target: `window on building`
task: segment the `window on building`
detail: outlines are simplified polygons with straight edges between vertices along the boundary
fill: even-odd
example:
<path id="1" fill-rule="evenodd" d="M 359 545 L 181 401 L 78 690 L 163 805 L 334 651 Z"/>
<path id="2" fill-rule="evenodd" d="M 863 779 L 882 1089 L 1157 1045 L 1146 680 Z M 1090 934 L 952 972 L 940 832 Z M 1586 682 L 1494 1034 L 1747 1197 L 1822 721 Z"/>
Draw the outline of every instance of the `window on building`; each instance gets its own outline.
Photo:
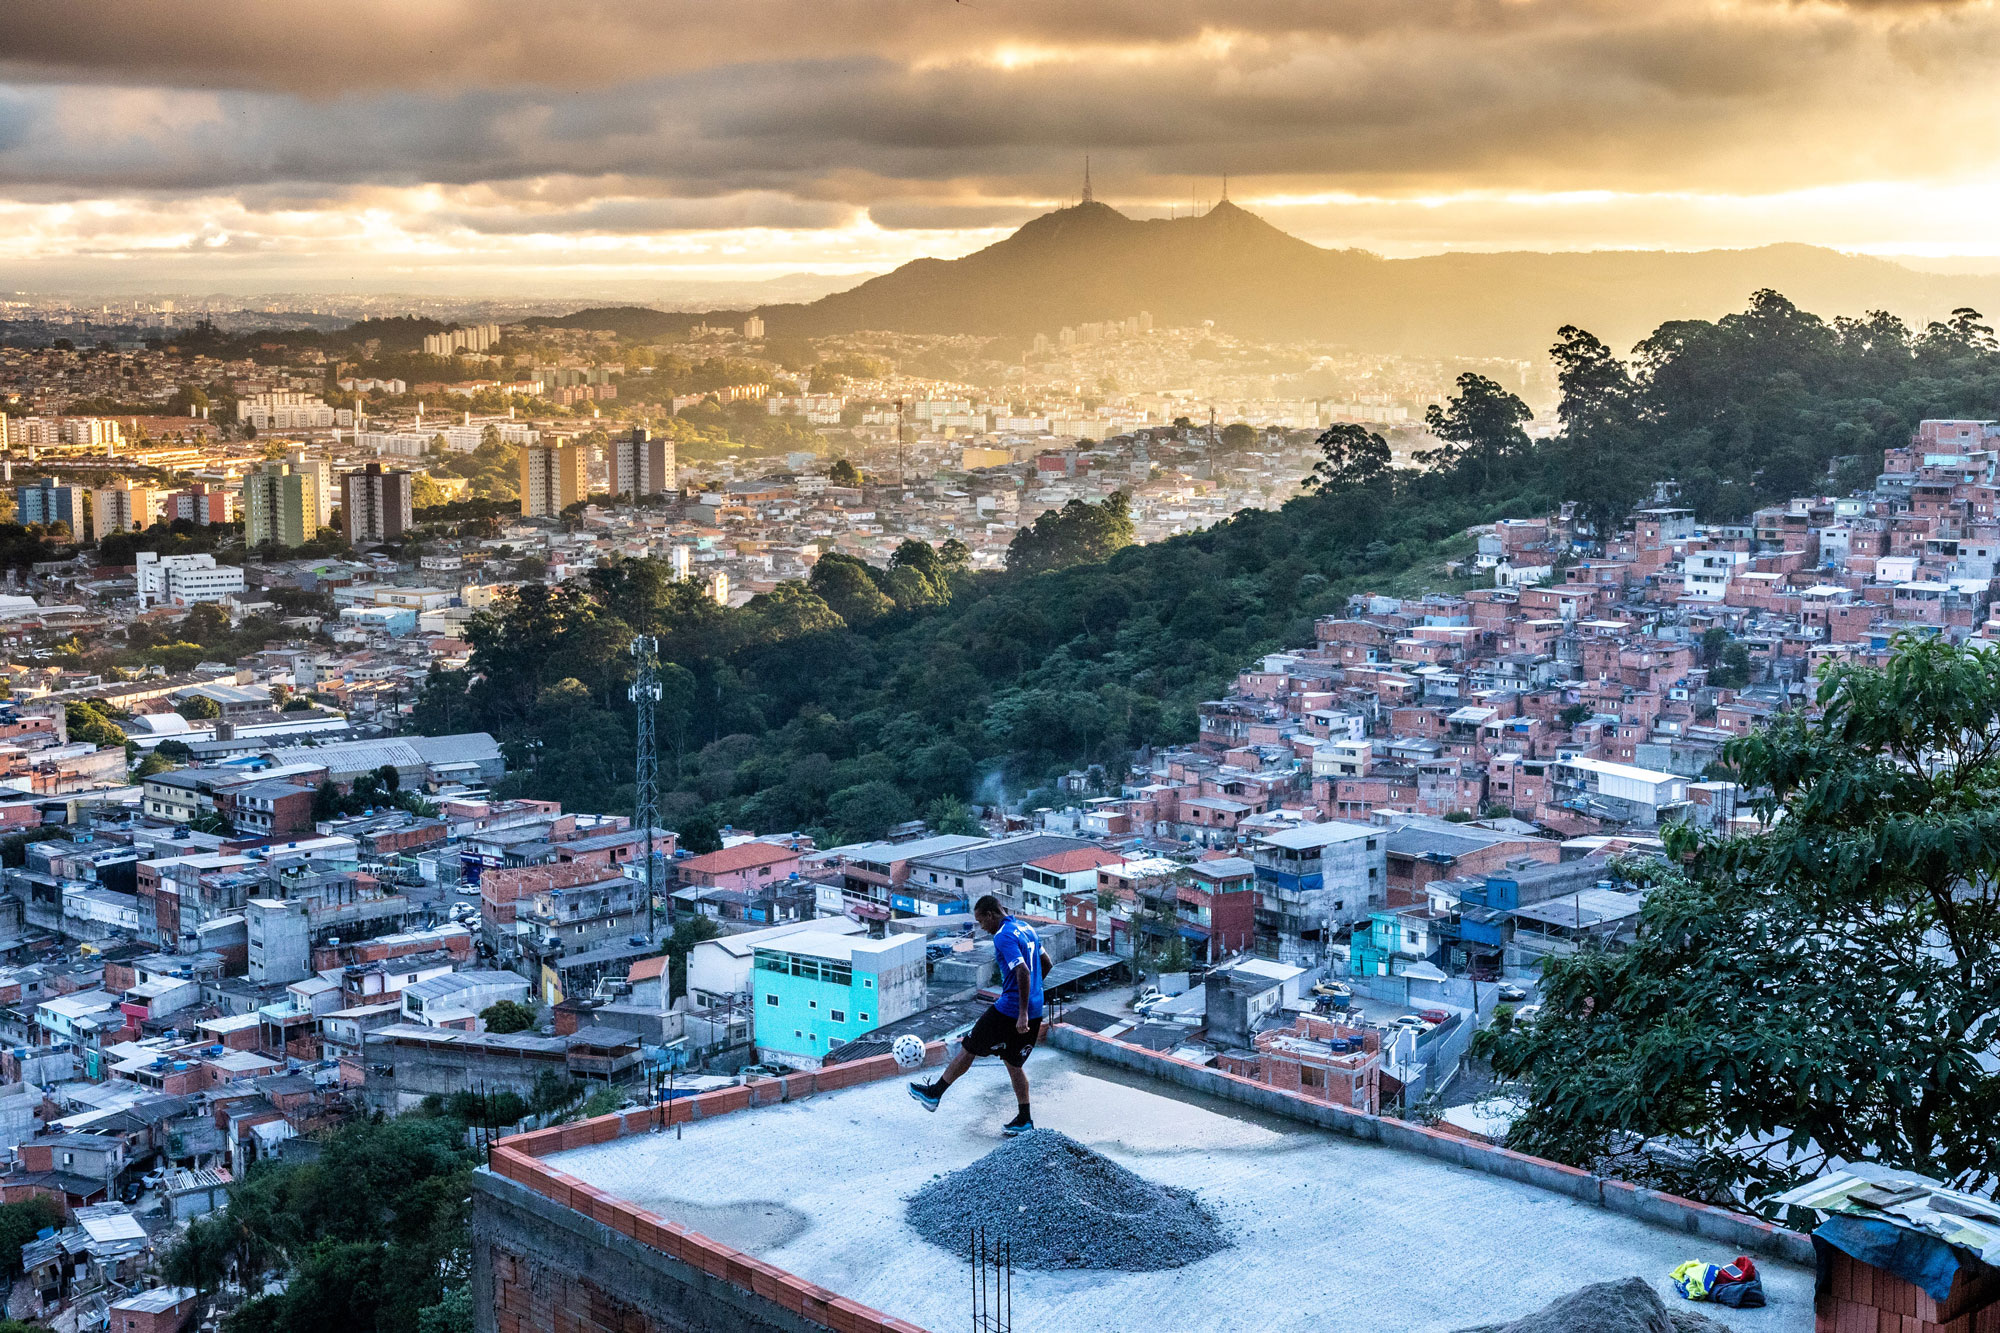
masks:
<path id="1" fill-rule="evenodd" d="M 834 1009 L 829 1011 L 831 1020 L 835 1022 L 846 1022 L 844 1010 Z"/>
<path id="2" fill-rule="evenodd" d="M 1301 1066 L 1301 1085 L 1306 1088 L 1323 1089 L 1326 1085 L 1326 1076 L 1324 1070 L 1310 1066 Z"/>
<path id="3" fill-rule="evenodd" d="M 862 1012 L 857 1015 L 858 1021 L 865 1022 L 869 1021 L 869 1016 L 866 1012 Z"/>
<path id="4" fill-rule="evenodd" d="M 767 1005 L 772 1006 L 778 1006 L 780 1002 L 778 996 L 774 994 L 768 994 L 766 998 Z"/>
<path id="5" fill-rule="evenodd" d="M 795 1029 L 794 1033 L 795 1039 L 805 1036 L 802 1030 Z"/>
<path id="6" fill-rule="evenodd" d="M 809 1000 L 808 1005 L 809 1009 L 817 1009 L 817 1004 L 816 1000 Z"/>
<path id="7" fill-rule="evenodd" d="M 872 978 L 863 978 L 863 984 L 865 988 L 872 988 L 873 984 Z"/>

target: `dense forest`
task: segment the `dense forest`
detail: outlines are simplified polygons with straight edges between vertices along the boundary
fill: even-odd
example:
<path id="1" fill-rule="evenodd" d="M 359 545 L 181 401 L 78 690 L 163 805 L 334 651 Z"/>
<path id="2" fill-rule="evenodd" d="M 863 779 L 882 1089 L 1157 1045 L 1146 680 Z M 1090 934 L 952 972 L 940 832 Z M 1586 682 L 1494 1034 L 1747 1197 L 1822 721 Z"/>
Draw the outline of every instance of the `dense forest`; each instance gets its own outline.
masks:
<path id="1" fill-rule="evenodd" d="M 1100 764 L 1114 779 L 1137 747 L 1191 739 L 1196 708 L 1257 653 L 1310 641 L 1312 618 L 1341 610 L 1351 592 L 1446 589 L 1445 559 L 1469 552 L 1468 526 L 1573 500 L 1598 522 L 1612 522 L 1666 478 L 1707 518 L 1743 517 L 1756 505 L 1865 484 L 1921 417 L 2000 415 L 2000 353 L 1975 311 L 1914 331 L 1889 318 L 1824 321 L 1764 291 L 1741 313 L 1713 322 L 1670 322 L 1622 359 L 1586 331 L 1564 327 L 1552 351 L 1563 392 L 1558 434 L 1532 441 L 1525 406 L 1494 382 L 1469 373 L 1427 423 L 1439 443 L 1416 472 L 1390 469 L 1386 444 L 1358 426 L 1328 430 L 1310 493 L 1275 511 L 1246 511 L 1207 531 L 1141 547 L 1120 536 L 1118 513 L 1071 513 L 1028 530 L 1007 572 L 969 574 L 955 552 L 907 542 L 889 570 L 829 558 L 806 584 L 789 584 L 738 609 L 720 608 L 652 562 L 622 562 L 557 587 L 530 586 L 502 613 L 473 621 L 471 669 L 433 675 L 415 717 L 424 732 L 488 729 L 504 741 L 514 768 L 511 789 L 598 811 L 629 808 L 632 770 L 629 639 L 656 633 L 667 665 L 659 731 L 668 823 L 703 831 L 719 823 L 856 838 L 959 802 L 1048 801 L 1047 782 L 1064 771 Z"/>

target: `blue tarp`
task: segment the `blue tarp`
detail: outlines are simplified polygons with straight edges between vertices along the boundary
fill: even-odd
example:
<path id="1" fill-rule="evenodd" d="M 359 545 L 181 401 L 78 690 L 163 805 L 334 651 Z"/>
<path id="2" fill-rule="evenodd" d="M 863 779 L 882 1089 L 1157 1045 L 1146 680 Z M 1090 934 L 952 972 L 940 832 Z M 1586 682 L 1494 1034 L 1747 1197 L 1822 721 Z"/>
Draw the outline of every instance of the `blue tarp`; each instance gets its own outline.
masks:
<path id="1" fill-rule="evenodd" d="M 1889 1272 L 1924 1289 L 1935 1301 L 1946 1301 L 1963 1260 L 1959 1251 L 1939 1238 L 1894 1223 L 1834 1213 L 1813 1232 L 1814 1237 L 1860 1261 Z"/>

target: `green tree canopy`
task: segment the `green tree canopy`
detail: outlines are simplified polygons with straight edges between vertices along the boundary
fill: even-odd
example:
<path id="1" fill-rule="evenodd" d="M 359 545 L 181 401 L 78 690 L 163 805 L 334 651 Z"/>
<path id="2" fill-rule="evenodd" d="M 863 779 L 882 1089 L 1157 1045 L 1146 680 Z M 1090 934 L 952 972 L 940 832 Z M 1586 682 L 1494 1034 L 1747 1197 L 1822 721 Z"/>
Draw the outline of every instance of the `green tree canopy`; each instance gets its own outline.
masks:
<path id="1" fill-rule="evenodd" d="M 1482 491 L 1505 481 L 1515 465 L 1529 454 L 1529 442 L 1523 426 L 1533 415 L 1522 401 L 1493 380 L 1468 371 L 1456 379 L 1457 392 L 1443 408 L 1434 404 L 1426 411 L 1426 427 L 1444 444 L 1420 456 L 1420 460 L 1471 478 Z"/>
<path id="2" fill-rule="evenodd" d="M 1316 442 L 1321 454 L 1307 485 L 1322 494 L 1341 495 L 1374 485 L 1389 478 L 1392 458 L 1390 447 L 1382 436 L 1356 423 L 1335 423 L 1320 435 Z"/>
<path id="3" fill-rule="evenodd" d="M 835 552 L 827 552 L 815 564 L 808 582 L 809 589 L 848 624 L 864 625 L 894 611 L 896 604 L 877 584 L 869 566 L 861 560 Z"/>
<path id="4" fill-rule="evenodd" d="M 1043 512 L 1031 527 L 1021 529 L 1010 544 L 1006 560 L 1010 572 L 1035 573 L 1066 568 L 1073 565 L 1100 562 L 1134 541 L 1134 528 L 1126 495 L 1118 491 L 1098 505 L 1074 499 L 1060 509 Z"/>
<path id="5" fill-rule="evenodd" d="M 70 701 L 65 706 L 65 717 L 68 736 L 73 741 L 88 741 L 101 747 L 122 746 L 126 743 L 126 735 L 101 709 L 95 701 Z"/>
<path id="6" fill-rule="evenodd" d="M 512 1000 L 500 1000 L 480 1012 L 480 1017 L 489 1032 L 502 1035 L 530 1030 L 535 1026 L 536 1012 L 532 1006 Z"/>

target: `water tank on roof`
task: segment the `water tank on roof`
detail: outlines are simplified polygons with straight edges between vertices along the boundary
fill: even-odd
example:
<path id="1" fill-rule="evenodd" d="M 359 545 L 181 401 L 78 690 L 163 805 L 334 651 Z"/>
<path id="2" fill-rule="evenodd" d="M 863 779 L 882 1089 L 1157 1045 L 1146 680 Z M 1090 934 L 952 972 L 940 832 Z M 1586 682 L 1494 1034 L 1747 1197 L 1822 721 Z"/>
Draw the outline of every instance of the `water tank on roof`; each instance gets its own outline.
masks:
<path id="1" fill-rule="evenodd" d="M 208 1049 L 209 1056 L 219 1056 L 223 1054 L 226 1048 L 223 1044 L 218 1043 L 211 1045 Z"/>
<path id="2" fill-rule="evenodd" d="M 173 1063 L 173 1068 L 176 1073 L 182 1072 L 186 1072 L 190 1067 L 187 1062 L 177 1062 Z"/>

